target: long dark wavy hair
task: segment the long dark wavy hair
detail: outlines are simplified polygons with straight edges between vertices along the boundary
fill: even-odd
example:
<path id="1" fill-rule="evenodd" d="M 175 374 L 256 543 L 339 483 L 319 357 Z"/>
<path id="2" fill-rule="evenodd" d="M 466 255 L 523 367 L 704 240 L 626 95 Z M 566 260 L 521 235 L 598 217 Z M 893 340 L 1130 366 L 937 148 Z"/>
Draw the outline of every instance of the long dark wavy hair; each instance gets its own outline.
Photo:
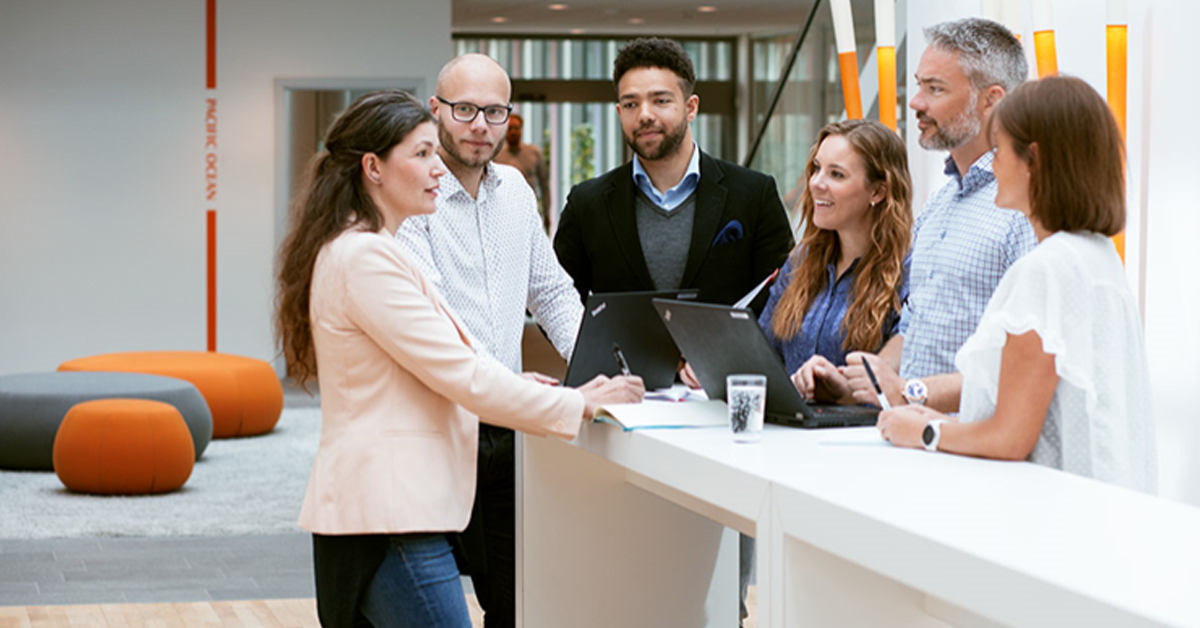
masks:
<path id="1" fill-rule="evenodd" d="M 383 229 L 384 217 L 363 186 L 362 156 L 372 152 L 385 160 L 390 150 L 422 123 L 435 122 L 432 116 L 413 96 L 398 90 L 387 90 L 364 95 L 351 104 L 330 126 L 325 139 L 325 148 L 310 161 L 302 186 L 291 207 L 288 233 L 279 250 L 277 265 L 275 310 L 275 335 L 287 365 L 287 375 L 303 387 L 316 375 L 317 370 L 310 318 L 310 297 L 314 264 L 322 247 L 350 227 L 372 231 Z"/>
<path id="2" fill-rule="evenodd" d="M 845 351 L 878 351 L 884 338 L 884 329 L 890 314 L 901 311 L 899 290 L 903 281 L 903 263 L 910 247 L 912 223 L 911 199 L 912 191 L 905 146 L 897 135 L 879 122 L 867 120 L 847 120 L 830 124 L 822 128 L 809 154 L 805 171 L 806 181 L 810 181 L 816 170 L 814 163 L 817 151 L 826 138 L 836 135 L 844 137 L 864 164 L 868 186 L 884 183 L 885 197 L 871 209 L 870 249 L 859 262 L 854 277 L 853 298 L 842 324 Z M 792 255 L 792 271 L 790 282 L 776 307 L 772 320 L 772 330 L 778 338 L 789 339 L 799 333 L 804 317 L 816 296 L 828 285 L 827 266 L 837 262 L 840 253 L 837 232 L 819 228 L 813 222 L 814 202 L 807 184 L 801 196 L 801 208 L 805 226 L 799 242 Z"/>

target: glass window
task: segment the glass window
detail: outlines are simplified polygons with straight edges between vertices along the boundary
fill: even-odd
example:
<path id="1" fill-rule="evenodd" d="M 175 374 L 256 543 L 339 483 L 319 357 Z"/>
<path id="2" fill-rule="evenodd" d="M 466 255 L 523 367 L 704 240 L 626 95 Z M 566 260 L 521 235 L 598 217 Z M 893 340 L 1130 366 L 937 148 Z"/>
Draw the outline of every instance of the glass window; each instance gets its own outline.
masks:
<path id="1" fill-rule="evenodd" d="M 522 141 L 540 146 L 546 156 L 551 177 L 550 213 L 557 217 L 572 186 L 617 167 L 629 159 L 631 154 L 625 144 L 613 97 L 608 101 L 592 102 L 516 101 L 514 111 L 521 114 L 524 120 Z M 470 37 L 454 39 L 455 54 L 482 52 L 497 60 L 515 82 L 549 80 L 611 81 L 612 65 L 619 49 L 629 39 L 481 38 Z M 694 63 L 698 81 L 732 81 L 736 71 L 733 40 L 685 40 L 680 42 Z M 705 113 L 702 101 L 701 112 L 692 125 L 693 138 L 708 153 L 727 159 L 736 159 L 733 115 Z"/>

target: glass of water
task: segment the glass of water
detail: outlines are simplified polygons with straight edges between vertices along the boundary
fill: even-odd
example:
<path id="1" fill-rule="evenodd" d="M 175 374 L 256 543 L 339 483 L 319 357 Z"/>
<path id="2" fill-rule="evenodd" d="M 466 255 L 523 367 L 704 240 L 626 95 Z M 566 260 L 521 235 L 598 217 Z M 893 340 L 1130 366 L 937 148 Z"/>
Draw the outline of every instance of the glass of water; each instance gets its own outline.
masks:
<path id="1" fill-rule="evenodd" d="M 766 379 L 765 375 L 747 374 L 735 374 L 727 376 L 726 384 L 726 398 L 731 428 L 735 442 L 750 443 L 760 442 L 763 429 L 766 391 Z"/>

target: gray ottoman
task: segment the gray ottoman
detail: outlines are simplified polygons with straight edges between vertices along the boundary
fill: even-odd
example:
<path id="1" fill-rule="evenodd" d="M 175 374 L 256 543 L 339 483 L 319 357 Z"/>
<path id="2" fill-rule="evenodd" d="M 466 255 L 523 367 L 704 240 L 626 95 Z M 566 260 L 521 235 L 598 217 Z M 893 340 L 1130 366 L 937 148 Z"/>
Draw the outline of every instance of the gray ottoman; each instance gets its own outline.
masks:
<path id="1" fill-rule="evenodd" d="M 207 404 L 195 386 L 184 380 L 145 374 L 101 372 L 55 372 L 20 374 L 0 377 L 0 469 L 53 470 L 53 446 L 58 429 L 69 408 L 78 403 L 95 399 L 131 398 L 161 401 L 175 406 L 184 418 L 192 437 L 196 459 L 200 458 L 212 436 L 212 416 Z"/>

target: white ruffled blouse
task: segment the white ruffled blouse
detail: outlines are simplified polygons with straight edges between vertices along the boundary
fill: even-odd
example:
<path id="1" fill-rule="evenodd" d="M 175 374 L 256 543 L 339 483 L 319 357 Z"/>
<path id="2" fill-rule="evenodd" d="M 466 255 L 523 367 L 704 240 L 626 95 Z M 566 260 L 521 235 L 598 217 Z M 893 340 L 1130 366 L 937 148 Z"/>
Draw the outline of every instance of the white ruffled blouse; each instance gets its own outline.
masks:
<path id="1" fill-rule="evenodd" d="M 1041 338 L 1044 351 L 1054 355 L 1056 371 L 1060 379 L 1029 461 L 1152 494 L 1157 490 L 1157 459 L 1147 362 L 1138 311 L 1113 243 L 1101 234 L 1057 232 L 1009 268 L 994 293 L 975 333 L 966 341 L 956 356 L 956 364 L 963 377 L 960 421 L 975 421 L 991 417 L 995 411 L 1002 350 L 1009 334 L 1019 335 L 1034 329 Z"/>

